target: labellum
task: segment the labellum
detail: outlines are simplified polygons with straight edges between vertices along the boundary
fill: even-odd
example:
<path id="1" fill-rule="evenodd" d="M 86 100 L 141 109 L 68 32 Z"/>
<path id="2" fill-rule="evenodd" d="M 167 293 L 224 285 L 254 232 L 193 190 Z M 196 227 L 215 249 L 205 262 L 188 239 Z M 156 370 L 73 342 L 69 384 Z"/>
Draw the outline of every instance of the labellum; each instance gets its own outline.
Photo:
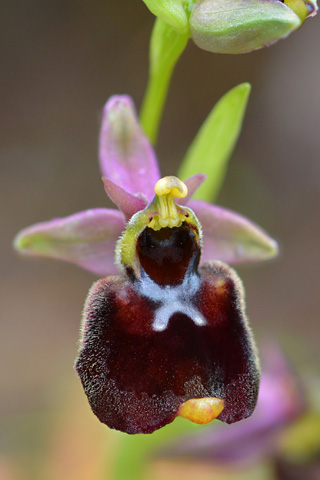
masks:
<path id="1" fill-rule="evenodd" d="M 76 368 L 93 411 L 100 421 L 112 428 L 131 434 L 152 432 L 171 422 L 179 415 L 197 423 L 206 423 L 216 418 L 228 423 L 233 423 L 251 415 L 255 407 L 259 386 L 259 368 L 255 346 L 245 314 L 242 284 L 235 272 L 222 262 L 212 261 L 199 266 L 202 238 L 201 226 L 192 210 L 175 203 L 174 199 L 187 196 L 187 186 L 175 177 L 164 177 L 155 184 L 155 197 L 149 205 L 132 217 L 117 244 L 116 258 L 123 274 L 103 278 L 94 284 L 89 293 L 84 310 L 82 337 Z"/>

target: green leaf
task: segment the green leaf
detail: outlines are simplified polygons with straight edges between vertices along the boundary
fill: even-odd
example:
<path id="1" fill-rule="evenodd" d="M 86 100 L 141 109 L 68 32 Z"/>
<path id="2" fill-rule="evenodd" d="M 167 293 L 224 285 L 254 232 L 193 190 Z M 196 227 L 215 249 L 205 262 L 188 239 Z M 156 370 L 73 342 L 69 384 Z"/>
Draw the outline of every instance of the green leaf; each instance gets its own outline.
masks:
<path id="1" fill-rule="evenodd" d="M 179 178 L 185 179 L 197 173 L 206 173 L 207 179 L 197 191 L 193 198 L 196 198 L 208 201 L 213 201 L 216 199 L 221 187 L 226 173 L 228 160 L 233 150 L 241 130 L 242 123 L 251 87 L 249 83 L 243 83 L 233 88 L 222 97 L 214 107 L 201 127 L 188 150 L 178 173 Z"/>

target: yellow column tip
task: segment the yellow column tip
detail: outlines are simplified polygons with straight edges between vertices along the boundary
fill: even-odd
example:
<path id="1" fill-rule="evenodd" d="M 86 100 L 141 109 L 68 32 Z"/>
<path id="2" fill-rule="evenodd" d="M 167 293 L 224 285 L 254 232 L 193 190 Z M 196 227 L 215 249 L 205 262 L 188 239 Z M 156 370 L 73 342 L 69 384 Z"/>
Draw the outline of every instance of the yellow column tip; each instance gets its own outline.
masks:
<path id="1" fill-rule="evenodd" d="M 188 192 L 187 186 L 179 179 L 174 176 L 167 176 L 160 179 L 156 184 L 154 188 L 156 195 L 161 196 L 170 194 L 174 197 L 178 198 L 182 198 L 186 196 Z"/>

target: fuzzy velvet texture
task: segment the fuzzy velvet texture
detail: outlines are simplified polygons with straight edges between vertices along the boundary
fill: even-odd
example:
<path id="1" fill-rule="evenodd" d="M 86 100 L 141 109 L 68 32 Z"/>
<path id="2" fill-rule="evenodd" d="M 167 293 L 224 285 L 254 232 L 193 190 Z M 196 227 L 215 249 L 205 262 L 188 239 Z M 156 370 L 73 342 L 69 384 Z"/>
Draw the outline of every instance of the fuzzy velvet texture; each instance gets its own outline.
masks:
<path id="1" fill-rule="evenodd" d="M 256 405 L 259 387 L 259 367 L 254 343 L 244 310 L 243 292 L 241 282 L 233 270 L 221 262 L 210 262 L 197 269 L 198 253 L 194 252 L 193 261 L 193 271 L 189 270 L 184 275 L 192 274 L 198 288 L 188 297 L 188 291 L 180 292 L 187 302 L 200 313 L 207 323 L 200 326 L 186 314 L 178 311 L 172 306 L 172 315 L 164 331 L 154 331 L 153 324 L 156 312 L 161 305 L 161 301 L 154 301 L 145 291 L 141 294 L 141 283 L 145 280 L 126 275 L 109 276 L 96 282 L 90 290 L 85 306 L 82 339 L 78 357 L 75 365 L 92 409 L 99 420 L 110 427 L 130 434 L 151 433 L 174 420 L 181 404 L 191 398 L 216 397 L 223 399 L 226 405 L 218 418 L 229 424 L 250 416 Z M 183 288 L 183 282 L 177 282 L 176 289 Z"/>

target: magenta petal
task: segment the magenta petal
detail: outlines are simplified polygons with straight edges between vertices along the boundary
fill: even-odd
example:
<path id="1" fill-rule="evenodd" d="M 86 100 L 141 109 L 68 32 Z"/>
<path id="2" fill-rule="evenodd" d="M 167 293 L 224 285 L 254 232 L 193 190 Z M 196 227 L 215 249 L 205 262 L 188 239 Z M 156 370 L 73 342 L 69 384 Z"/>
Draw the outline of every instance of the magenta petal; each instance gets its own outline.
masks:
<path id="1" fill-rule="evenodd" d="M 206 175 L 201 173 L 193 176 L 184 181 L 188 189 L 188 193 L 186 197 L 179 199 L 178 202 L 181 205 L 186 205 L 187 203 L 194 194 L 196 191 L 202 184 L 205 180 L 206 179 Z"/>
<path id="2" fill-rule="evenodd" d="M 91 209 L 63 218 L 59 218 L 36 224 L 19 232 L 15 239 L 14 245 L 20 253 L 32 256 L 42 256 L 67 261 L 75 264 L 98 275 L 104 275 L 118 272 L 114 260 L 114 254 L 116 242 L 125 227 L 123 216 L 119 211 L 108 209 Z"/>
<path id="3" fill-rule="evenodd" d="M 115 203 L 125 216 L 127 222 L 136 212 L 145 208 L 147 204 L 147 201 L 128 192 L 122 188 L 118 185 L 114 184 L 111 180 L 104 178 L 103 179 L 105 190 L 111 200 Z"/>
<path id="4" fill-rule="evenodd" d="M 149 201 L 154 197 L 154 192 L 153 188 L 160 176 L 157 161 L 153 149 L 141 128 L 138 121 L 133 103 L 130 97 L 124 95 L 111 97 L 104 108 L 100 137 L 100 165 L 103 176 L 107 178 L 132 194 L 143 193 Z"/>
<path id="5" fill-rule="evenodd" d="M 278 251 L 277 243 L 259 227 L 244 217 L 230 210 L 215 206 L 199 200 L 194 200 L 189 202 L 188 206 L 194 210 L 203 228 L 203 246 L 201 259 L 201 263 L 212 259 L 221 260 L 230 264 L 235 264 L 258 261 L 269 259 L 277 255 Z"/>

